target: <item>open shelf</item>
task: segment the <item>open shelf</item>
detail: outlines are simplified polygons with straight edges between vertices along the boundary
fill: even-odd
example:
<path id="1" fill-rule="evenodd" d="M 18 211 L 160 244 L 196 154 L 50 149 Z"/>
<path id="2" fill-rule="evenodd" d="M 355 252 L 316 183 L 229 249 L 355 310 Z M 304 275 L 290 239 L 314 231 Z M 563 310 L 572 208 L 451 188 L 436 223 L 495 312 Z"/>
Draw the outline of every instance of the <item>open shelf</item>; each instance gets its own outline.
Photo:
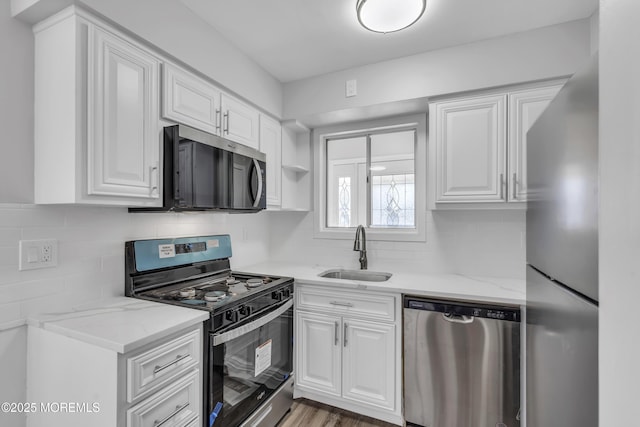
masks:
<path id="1" fill-rule="evenodd" d="M 308 173 L 309 169 L 303 166 L 299 165 L 293 165 L 283 164 L 282 167 L 285 170 L 293 171 L 294 172 L 303 174 L 304 173 Z"/>

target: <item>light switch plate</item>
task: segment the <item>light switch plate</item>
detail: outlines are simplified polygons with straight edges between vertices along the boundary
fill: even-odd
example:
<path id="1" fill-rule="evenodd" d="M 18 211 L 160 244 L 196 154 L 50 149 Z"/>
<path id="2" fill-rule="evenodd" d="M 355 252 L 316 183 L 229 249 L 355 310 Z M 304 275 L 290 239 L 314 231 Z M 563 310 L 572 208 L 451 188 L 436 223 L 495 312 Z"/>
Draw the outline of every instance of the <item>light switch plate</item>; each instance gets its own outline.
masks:
<path id="1" fill-rule="evenodd" d="M 42 240 L 21 240 L 19 243 L 19 270 L 27 270 L 51 267 L 57 266 L 58 250 L 58 243 L 56 239 L 46 239 Z"/>
<path id="2" fill-rule="evenodd" d="M 353 79 L 354 80 L 347 80 L 345 86 L 345 96 L 348 97 L 352 97 L 357 95 L 357 80 Z"/>

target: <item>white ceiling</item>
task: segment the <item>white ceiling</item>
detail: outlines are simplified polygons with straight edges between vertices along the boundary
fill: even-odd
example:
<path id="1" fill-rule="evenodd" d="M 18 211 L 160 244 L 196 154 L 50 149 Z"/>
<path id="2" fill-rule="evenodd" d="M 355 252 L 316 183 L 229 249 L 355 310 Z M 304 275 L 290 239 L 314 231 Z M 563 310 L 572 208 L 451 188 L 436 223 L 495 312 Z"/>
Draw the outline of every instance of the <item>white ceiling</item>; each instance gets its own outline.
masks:
<path id="1" fill-rule="evenodd" d="M 359 26 L 355 14 L 356 0 L 180 0 L 266 70 L 283 83 L 335 71 L 475 41 L 589 17 L 598 8 L 598 0 L 427 0 L 427 9 L 422 19 L 411 28 L 397 33 L 385 34 L 372 33 Z"/>

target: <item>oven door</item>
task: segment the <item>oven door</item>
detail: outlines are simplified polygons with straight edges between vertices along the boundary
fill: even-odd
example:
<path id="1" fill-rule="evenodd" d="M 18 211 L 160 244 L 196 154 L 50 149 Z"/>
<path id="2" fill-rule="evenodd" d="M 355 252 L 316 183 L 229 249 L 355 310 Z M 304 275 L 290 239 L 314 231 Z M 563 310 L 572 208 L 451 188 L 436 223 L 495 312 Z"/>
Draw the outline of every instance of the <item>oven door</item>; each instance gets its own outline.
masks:
<path id="1" fill-rule="evenodd" d="M 237 426 L 255 411 L 291 376 L 293 367 L 293 300 L 289 299 L 274 308 L 228 330 L 212 334 L 210 341 L 212 347 L 209 353 L 209 383 L 208 410 L 209 426 Z"/>

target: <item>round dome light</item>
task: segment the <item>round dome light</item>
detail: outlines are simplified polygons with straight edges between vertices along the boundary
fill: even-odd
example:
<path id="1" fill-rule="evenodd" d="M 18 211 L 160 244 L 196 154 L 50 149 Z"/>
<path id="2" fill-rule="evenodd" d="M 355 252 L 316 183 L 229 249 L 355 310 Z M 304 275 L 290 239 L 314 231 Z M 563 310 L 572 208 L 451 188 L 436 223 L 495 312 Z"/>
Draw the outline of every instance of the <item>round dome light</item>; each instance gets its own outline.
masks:
<path id="1" fill-rule="evenodd" d="M 420 19 L 424 12 L 426 7 L 426 0 L 358 0 L 356 7 L 358 20 L 363 27 L 374 32 L 385 33 L 389 33 L 401 30 L 410 26 Z"/>

